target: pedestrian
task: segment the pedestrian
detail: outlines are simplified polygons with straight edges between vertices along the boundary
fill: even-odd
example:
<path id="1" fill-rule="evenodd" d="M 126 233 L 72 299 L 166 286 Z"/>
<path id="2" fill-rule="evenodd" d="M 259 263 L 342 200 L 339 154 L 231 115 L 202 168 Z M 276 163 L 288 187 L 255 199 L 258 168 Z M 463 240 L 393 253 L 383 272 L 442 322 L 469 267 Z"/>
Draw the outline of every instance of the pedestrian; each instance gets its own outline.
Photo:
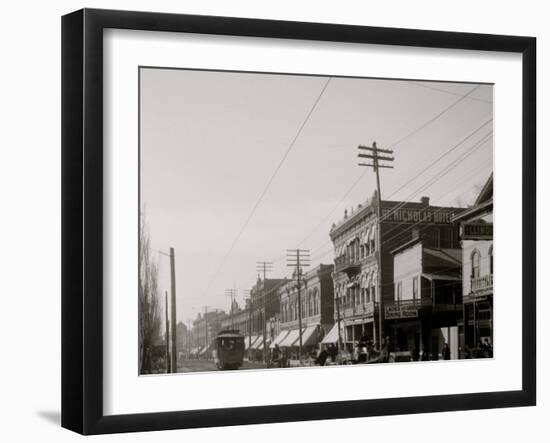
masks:
<path id="1" fill-rule="evenodd" d="M 281 357 L 281 353 L 278 344 L 275 344 L 274 348 L 272 352 L 272 364 L 277 365 L 277 367 L 281 367 L 280 361 Z"/>
<path id="2" fill-rule="evenodd" d="M 419 361 L 420 357 L 420 352 L 418 346 L 415 346 L 412 351 L 412 357 L 413 361 Z"/>
<path id="3" fill-rule="evenodd" d="M 445 341 L 442 351 L 443 359 L 446 360 L 450 360 L 451 358 L 451 354 L 449 344 L 446 342 Z"/>
<path id="4" fill-rule="evenodd" d="M 328 355 L 328 353 L 324 347 L 321 347 L 320 351 L 317 356 L 315 360 L 315 364 L 320 366 L 324 366 L 326 362 Z"/>

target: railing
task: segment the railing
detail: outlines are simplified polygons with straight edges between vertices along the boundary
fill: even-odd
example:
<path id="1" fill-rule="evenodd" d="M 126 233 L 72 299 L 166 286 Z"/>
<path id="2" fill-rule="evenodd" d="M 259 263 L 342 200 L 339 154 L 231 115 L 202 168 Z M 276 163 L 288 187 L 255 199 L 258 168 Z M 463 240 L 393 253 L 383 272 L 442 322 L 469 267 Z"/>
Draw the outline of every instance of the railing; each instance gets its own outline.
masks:
<path id="1" fill-rule="evenodd" d="M 493 275 L 491 274 L 487 274 L 489 275 L 486 275 L 474 278 L 471 279 L 471 291 L 476 292 L 488 290 L 493 288 Z"/>
<path id="2" fill-rule="evenodd" d="M 361 263 L 360 262 L 360 258 L 355 258 L 351 259 L 346 257 L 347 258 L 340 258 L 335 261 L 335 271 L 338 272 L 342 272 L 348 269 L 357 268 L 355 267 L 360 267 Z"/>
<path id="3" fill-rule="evenodd" d="M 343 316 L 346 318 L 352 317 L 360 315 L 373 315 L 375 307 L 375 302 L 367 302 L 369 303 L 357 305 L 349 307 L 345 307 L 342 311 Z"/>
<path id="4" fill-rule="evenodd" d="M 320 314 L 315 315 L 311 316 L 302 315 L 302 327 L 305 327 L 305 325 L 310 324 L 316 324 L 320 322 Z M 285 329 L 293 329 L 297 328 L 299 324 L 299 320 L 297 319 L 295 320 L 288 321 L 284 322 L 281 322 L 281 327 Z"/>

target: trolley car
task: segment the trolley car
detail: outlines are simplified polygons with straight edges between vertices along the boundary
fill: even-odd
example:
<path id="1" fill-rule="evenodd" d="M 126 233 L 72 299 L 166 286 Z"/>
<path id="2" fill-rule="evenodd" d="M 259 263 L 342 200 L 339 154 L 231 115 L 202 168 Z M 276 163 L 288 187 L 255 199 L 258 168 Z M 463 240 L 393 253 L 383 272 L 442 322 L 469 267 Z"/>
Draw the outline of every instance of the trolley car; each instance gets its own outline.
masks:
<path id="1" fill-rule="evenodd" d="M 243 365 L 244 349 L 244 336 L 240 334 L 238 330 L 226 330 L 219 332 L 215 340 L 215 344 L 213 353 L 214 357 L 214 362 L 217 368 L 222 370 L 231 369 L 237 369 Z"/>

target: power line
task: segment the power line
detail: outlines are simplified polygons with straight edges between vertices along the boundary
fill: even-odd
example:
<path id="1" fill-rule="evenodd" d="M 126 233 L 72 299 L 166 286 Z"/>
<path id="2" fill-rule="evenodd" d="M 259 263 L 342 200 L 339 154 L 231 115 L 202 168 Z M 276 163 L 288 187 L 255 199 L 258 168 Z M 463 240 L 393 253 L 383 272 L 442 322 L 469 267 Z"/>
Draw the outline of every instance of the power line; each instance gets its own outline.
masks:
<path id="1" fill-rule="evenodd" d="M 448 94 L 451 95 L 460 96 L 463 94 L 455 92 L 454 92 L 429 85 L 417 82 L 410 81 L 408 82 L 417 86 Z M 490 104 L 494 104 L 492 100 L 488 100 L 476 97 L 468 96 L 468 99 L 482 102 Z"/>
<path id="2" fill-rule="evenodd" d="M 313 235 L 313 234 L 319 227 L 323 226 L 324 223 L 345 200 L 360 182 L 362 178 L 366 175 L 367 171 L 363 171 L 348 188 L 345 192 L 343 196 L 338 202 L 321 221 L 313 228 L 309 232 L 304 239 L 297 243 L 300 246 Z M 468 96 L 475 91 L 480 85 L 478 85 L 463 96 L 462 94 L 460 99 L 455 101 L 417 128 L 391 145 L 389 146 L 392 147 L 402 142 L 407 138 L 415 134 L 435 121 L 461 102 L 465 98 L 472 98 Z M 419 174 L 426 170 L 438 161 L 441 157 L 435 161 L 422 171 Z M 283 260 L 284 256 L 273 261 L 276 262 Z M 398 191 L 396 191 L 389 197 L 391 198 Z"/>
<path id="3" fill-rule="evenodd" d="M 407 204 L 412 202 L 412 199 L 427 189 L 434 183 L 449 172 L 455 166 L 464 160 L 487 141 L 491 137 L 492 131 L 477 142 L 458 158 L 454 160 L 435 176 L 430 179 L 424 184 L 418 188 L 405 199 L 396 205 L 379 220 L 381 222 L 389 218 Z"/>
<path id="4" fill-rule="evenodd" d="M 267 192 L 279 171 L 302 132 L 318 104 L 329 84 L 331 80 L 331 77 L 329 77 L 298 130 L 286 151 L 267 183 L 252 209 L 224 257 L 206 288 L 207 292 L 215 280 L 216 277 L 223 267 L 227 259 L 233 250 L 242 235 Z"/>
<path id="5" fill-rule="evenodd" d="M 414 195 L 417 195 L 432 185 L 437 181 L 446 175 L 459 163 L 463 161 L 475 152 L 479 148 L 485 144 L 491 137 L 491 134 L 487 134 L 484 138 L 480 140 L 460 157 L 449 164 L 446 168 L 431 179 L 424 185 L 420 188 L 415 191 Z M 384 217 L 379 221 L 382 222 L 388 219 L 389 215 Z M 394 227 L 392 230 L 388 231 L 387 235 L 388 234 L 396 229 L 398 227 Z M 404 203 L 400 206 L 403 207 Z"/>
<path id="6" fill-rule="evenodd" d="M 467 93 L 463 95 L 457 100 L 450 105 L 445 108 L 440 112 L 420 126 L 415 129 L 411 132 L 401 138 L 397 141 L 389 145 L 390 148 L 393 148 L 402 142 L 406 139 L 414 135 L 436 120 L 451 109 L 453 108 L 465 99 L 472 93 L 478 89 L 481 85 L 477 85 Z"/>
<path id="7" fill-rule="evenodd" d="M 454 160 L 441 171 L 413 193 L 407 197 L 407 199 L 398 204 L 385 216 L 381 218 L 382 222 L 391 216 L 395 212 L 404 206 L 405 204 L 410 203 L 412 198 L 424 191 L 427 187 L 431 186 L 444 175 L 440 175 L 448 173 L 451 166 L 455 166 L 466 158 L 474 150 L 478 148 L 487 141 L 492 132 L 485 135 L 457 159 Z M 405 185 L 415 180 L 419 175 L 423 173 L 440 160 L 459 146 L 489 122 L 486 122 L 450 149 L 408 181 Z M 325 245 L 331 243 L 330 239 L 313 250 L 319 250 Z M 389 197 L 390 198 L 403 188 L 403 185 Z"/>

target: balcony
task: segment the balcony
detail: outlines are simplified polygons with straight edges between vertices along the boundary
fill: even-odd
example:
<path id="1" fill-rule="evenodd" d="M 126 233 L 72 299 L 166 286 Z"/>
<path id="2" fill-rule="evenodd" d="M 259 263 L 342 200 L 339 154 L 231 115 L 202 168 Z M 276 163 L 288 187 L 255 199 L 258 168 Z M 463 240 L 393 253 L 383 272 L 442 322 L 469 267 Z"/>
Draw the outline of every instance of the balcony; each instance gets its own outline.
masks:
<path id="1" fill-rule="evenodd" d="M 474 278 L 471 279 L 471 291 L 474 293 L 491 292 L 493 288 L 493 275 L 491 274 L 486 275 Z"/>
<path id="2" fill-rule="evenodd" d="M 343 272 L 349 275 L 355 273 L 359 271 L 361 267 L 361 263 L 359 258 L 352 258 L 342 257 L 335 260 L 335 272 Z"/>
<path id="3" fill-rule="evenodd" d="M 375 306 L 375 302 L 368 302 L 368 303 L 345 307 L 341 311 L 343 318 L 349 318 L 357 316 L 371 316 L 374 314 Z"/>

